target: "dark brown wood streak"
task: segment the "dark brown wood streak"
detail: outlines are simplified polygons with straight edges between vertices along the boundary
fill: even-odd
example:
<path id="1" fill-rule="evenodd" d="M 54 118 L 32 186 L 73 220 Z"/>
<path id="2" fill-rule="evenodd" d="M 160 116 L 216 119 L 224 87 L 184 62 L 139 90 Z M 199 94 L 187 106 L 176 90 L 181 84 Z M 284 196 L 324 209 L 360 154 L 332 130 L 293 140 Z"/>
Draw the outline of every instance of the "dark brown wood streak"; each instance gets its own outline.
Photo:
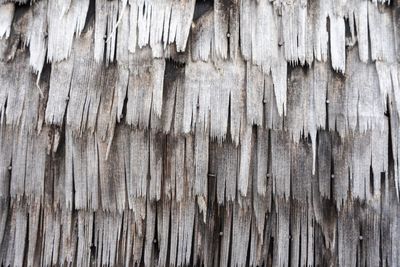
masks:
<path id="1" fill-rule="evenodd" d="M 0 266 L 372 266 L 400 266 L 400 0 L 31 0 L 0 0 Z"/>

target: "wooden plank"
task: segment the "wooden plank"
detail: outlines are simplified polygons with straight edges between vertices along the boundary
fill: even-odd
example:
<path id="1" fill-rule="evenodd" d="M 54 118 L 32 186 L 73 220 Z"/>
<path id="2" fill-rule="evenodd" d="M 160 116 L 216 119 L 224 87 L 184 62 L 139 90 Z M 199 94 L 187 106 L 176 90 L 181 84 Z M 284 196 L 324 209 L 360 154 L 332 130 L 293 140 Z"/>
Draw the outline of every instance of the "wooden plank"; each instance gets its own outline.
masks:
<path id="1" fill-rule="evenodd" d="M 11 26 L 13 20 L 15 9 L 15 4 L 13 3 L 2 3 L 0 6 L 0 38 L 7 38 L 10 36 Z"/>
<path id="2" fill-rule="evenodd" d="M 285 132 L 271 131 L 271 153 L 272 157 L 271 162 L 271 169 L 273 177 L 273 193 L 275 197 L 279 197 L 287 199 L 290 197 L 291 193 L 290 186 L 291 188 L 290 181 L 290 146 L 288 133 Z"/>
<path id="3" fill-rule="evenodd" d="M 217 171 L 216 170 L 217 186 L 217 199 L 219 204 L 222 204 L 226 202 L 234 201 L 236 197 L 238 169 L 239 162 L 238 154 L 239 148 L 236 148 L 234 144 L 230 143 L 224 143 L 221 145 L 216 145 L 216 149 L 210 152 L 210 157 L 215 158 L 216 163 L 215 163 Z M 214 154 L 211 153 L 214 152 Z"/>
<path id="4" fill-rule="evenodd" d="M 325 131 L 319 131 L 318 134 L 317 162 L 317 171 L 318 179 L 319 183 L 318 190 L 322 197 L 327 198 L 331 198 L 331 185 L 332 181 L 331 179 L 335 177 L 331 175 L 333 170 L 331 169 L 332 161 L 332 141 L 329 132 Z"/>
<path id="5" fill-rule="evenodd" d="M 343 18 L 335 15 L 329 15 L 330 21 L 330 49 L 332 62 L 332 66 L 334 70 L 344 73 L 346 68 L 345 63 L 346 56 L 345 53 L 345 23 Z"/>
<path id="6" fill-rule="evenodd" d="M 30 19 L 29 24 L 27 35 L 27 43 L 29 43 L 30 59 L 30 64 L 36 73 L 41 74 L 45 61 L 47 49 L 46 30 L 47 32 L 47 20 L 48 2 L 44 1 L 40 1 L 33 4 L 33 7 L 31 8 L 32 14 Z"/>
<path id="7" fill-rule="evenodd" d="M 290 218 L 290 210 L 289 203 L 284 200 L 277 199 L 275 203 L 276 207 L 276 222 L 274 232 L 275 230 L 274 249 L 273 254 L 277 256 L 273 258 L 273 265 L 285 266 L 289 266 L 289 245 L 290 239 L 289 241 L 290 236 L 289 232 Z"/>
<path id="8" fill-rule="evenodd" d="M 49 2 L 48 9 L 48 51 L 47 58 L 50 62 L 54 61 L 56 62 L 68 58 L 71 52 L 75 33 L 79 36 L 84 27 L 90 1 L 88 0 L 79 1 L 75 0 L 70 1 L 70 5 L 65 5 L 64 1 L 56 1 Z"/>
<path id="9" fill-rule="evenodd" d="M 47 106 L 46 107 L 46 111 L 45 120 L 47 124 L 62 125 L 67 106 L 69 99 L 70 86 L 72 78 L 72 74 L 74 65 L 73 63 L 73 59 L 70 59 L 63 61 L 52 64 L 52 67 L 50 79 L 50 86 Z"/>

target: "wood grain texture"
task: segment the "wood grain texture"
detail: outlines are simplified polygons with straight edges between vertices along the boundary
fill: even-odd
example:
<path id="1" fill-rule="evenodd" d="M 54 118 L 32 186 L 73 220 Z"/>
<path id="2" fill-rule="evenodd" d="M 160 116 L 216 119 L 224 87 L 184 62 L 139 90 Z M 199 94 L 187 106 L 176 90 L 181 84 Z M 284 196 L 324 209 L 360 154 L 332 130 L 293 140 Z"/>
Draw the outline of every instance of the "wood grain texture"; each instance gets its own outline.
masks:
<path id="1" fill-rule="evenodd" d="M 36 0 L 0 0 L 0 266 L 399 266 L 400 232 L 400 41 L 400 1 L 376 0 L 256 0 Z"/>

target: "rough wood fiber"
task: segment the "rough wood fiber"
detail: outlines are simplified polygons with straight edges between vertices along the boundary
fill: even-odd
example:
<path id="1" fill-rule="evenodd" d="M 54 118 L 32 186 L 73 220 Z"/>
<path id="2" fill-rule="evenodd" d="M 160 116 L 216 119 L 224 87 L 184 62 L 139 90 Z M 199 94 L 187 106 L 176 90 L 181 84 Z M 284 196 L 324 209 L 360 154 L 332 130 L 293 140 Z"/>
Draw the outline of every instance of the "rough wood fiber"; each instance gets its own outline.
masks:
<path id="1" fill-rule="evenodd" d="M 12 21 L 14 16 L 15 8 L 15 4 L 11 3 L 6 3 L 8 4 L 2 4 L 0 7 L 0 38 L 8 38 L 10 34 Z"/>
<path id="2" fill-rule="evenodd" d="M 206 1 L 184 0 L 44 0 L 38 1 L 0 0 L 0 265 L 11 266 L 399 266 L 400 230 L 400 158 L 399 1 L 283 0 L 224 0 Z"/>

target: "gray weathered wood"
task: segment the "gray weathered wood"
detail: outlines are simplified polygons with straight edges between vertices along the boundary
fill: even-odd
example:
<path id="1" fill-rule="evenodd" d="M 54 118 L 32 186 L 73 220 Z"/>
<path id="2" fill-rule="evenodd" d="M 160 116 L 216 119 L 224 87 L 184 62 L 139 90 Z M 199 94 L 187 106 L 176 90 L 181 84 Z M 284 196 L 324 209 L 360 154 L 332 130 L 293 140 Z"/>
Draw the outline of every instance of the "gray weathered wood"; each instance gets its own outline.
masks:
<path id="1" fill-rule="evenodd" d="M 44 0 L 38 1 L 0 0 L 0 266 L 258 266 L 398 266 L 400 242 L 400 155 L 399 1 L 376 0 L 330 1 L 290 0 L 224 0 L 206 1 L 184 0 Z"/>

